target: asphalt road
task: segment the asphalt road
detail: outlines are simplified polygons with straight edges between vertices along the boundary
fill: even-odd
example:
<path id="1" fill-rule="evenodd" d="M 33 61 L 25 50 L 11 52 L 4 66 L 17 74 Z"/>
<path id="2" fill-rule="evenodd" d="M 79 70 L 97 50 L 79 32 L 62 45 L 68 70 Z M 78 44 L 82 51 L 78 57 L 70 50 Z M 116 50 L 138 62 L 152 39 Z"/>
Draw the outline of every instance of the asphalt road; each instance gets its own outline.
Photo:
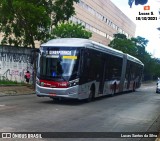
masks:
<path id="1" fill-rule="evenodd" d="M 97 99 L 90 103 L 75 101 L 71 100 L 56 102 L 49 98 L 40 98 L 35 95 L 11 96 L 0 97 L 0 132 L 149 132 L 153 132 L 160 131 L 160 94 L 155 93 L 156 86 L 154 82 L 150 84 L 145 84 L 139 89 L 135 92 L 116 95 L 113 97 L 106 97 Z M 131 140 L 135 141 L 138 140 L 144 140 L 149 141 L 155 140 L 155 138 L 122 138 L 110 139 L 106 138 L 94 139 L 84 139 L 71 139 L 74 140 L 110 140 L 108 141 Z M 54 140 L 52 139 L 40 139 L 43 140 Z M 53 139 L 56 140 L 65 140 L 63 139 Z M 69 141 L 70 139 L 64 139 Z"/>

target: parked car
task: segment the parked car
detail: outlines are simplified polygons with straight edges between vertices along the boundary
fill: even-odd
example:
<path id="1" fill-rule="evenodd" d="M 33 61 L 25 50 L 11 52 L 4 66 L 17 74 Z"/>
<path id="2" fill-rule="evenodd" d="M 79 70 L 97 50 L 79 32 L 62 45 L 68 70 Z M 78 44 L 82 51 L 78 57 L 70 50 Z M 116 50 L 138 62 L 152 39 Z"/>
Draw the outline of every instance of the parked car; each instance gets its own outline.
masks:
<path id="1" fill-rule="evenodd" d="M 157 82 L 157 86 L 160 82 L 160 78 L 158 76 Z"/>
<path id="2" fill-rule="evenodd" d="M 156 89 L 156 93 L 160 93 L 160 79 L 158 77 Z"/>

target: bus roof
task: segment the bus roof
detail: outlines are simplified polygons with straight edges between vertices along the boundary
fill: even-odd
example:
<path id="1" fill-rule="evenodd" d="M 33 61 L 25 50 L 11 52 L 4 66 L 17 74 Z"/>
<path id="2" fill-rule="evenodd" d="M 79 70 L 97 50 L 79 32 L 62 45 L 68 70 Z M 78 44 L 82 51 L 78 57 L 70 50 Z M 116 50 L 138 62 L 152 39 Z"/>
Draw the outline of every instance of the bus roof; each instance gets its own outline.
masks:
<path id="1" fill-rule="evenodd" d="M 48 46 L 46 47 L 51 46 L 63 46 L 66 47 L 64 46 L 69 47 L 82 47 L 87 44 L 90 44 L 91 42 L 91 41 L 87 39 L 77 38 L 60 38 L 56 39 L 53 39 L 41 45 L 42 46 Z"/>
<path id="2" fill-rule="evenodd" d="M 123 57 L 123 52 L 104 45 L 96 42 L 89 39 L 75 38 L 60 38 L 58 39 L 53 39 L 41 45 L 41 47 L 84 47 L 93 49 L 98 50 L 102 52 L 107 52 L 115 55 L 121 57 Z"/>
<path id="3" fill-rule="evenodd" d="M 41 45 L 41 47 L 84 47 L 93 49 L 98 50 L 102 52 L 106 52 L 110 54 L 117 55 L 115 56 L 124 57 L 122 56 L 126 53 L 123 53 L 123 52 L 112 48 L 102 44 L 96 42 L 89 39 L 77 38 L 61 38 L 57 39 L 53 39 Z M 129 60 L 140 64 L 143 65 L 143 63 L 138 59 L 128 54 L 127 55 L 127 59 Z"/>
<path id="4" fill-rule="evenodd" d="M 130 61 L 138 63 L 144 66 L 144 64 L 138 59 L 128 54 L 127 55 L 127 60 L 131 60 Z"/>

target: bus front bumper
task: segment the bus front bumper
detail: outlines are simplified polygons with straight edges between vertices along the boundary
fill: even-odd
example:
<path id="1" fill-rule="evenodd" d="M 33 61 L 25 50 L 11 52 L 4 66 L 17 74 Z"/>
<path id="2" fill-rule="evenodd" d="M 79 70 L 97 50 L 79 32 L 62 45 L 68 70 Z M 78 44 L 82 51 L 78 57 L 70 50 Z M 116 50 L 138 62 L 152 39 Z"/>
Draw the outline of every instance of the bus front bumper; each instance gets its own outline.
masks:
<path id="1" fill-rule="evenodd" d="M 36 84 L 36 95 L 39 97 L 43 97 L 58 98 L 69 98 L 76 99 L 80 99 L 78 93 L 78 86 L 71 87 L 67 88 L 53 88 L 38 86 L 40 85 Z"/>

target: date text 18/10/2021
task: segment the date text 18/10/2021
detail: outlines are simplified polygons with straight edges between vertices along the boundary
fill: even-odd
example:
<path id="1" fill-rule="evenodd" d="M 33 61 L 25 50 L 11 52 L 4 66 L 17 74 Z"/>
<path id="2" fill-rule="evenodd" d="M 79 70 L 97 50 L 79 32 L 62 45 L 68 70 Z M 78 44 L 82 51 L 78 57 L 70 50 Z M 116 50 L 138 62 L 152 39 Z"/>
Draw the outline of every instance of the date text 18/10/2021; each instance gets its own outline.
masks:
<path id="1" fill-rule="evenodd" d="M 158 20 L 158 17 L 154 16 L 154 13 L 152 12 L 147 12 L 145 13 L 139 12 L 139 16 L 136 17 L 136 20 Z"/>

